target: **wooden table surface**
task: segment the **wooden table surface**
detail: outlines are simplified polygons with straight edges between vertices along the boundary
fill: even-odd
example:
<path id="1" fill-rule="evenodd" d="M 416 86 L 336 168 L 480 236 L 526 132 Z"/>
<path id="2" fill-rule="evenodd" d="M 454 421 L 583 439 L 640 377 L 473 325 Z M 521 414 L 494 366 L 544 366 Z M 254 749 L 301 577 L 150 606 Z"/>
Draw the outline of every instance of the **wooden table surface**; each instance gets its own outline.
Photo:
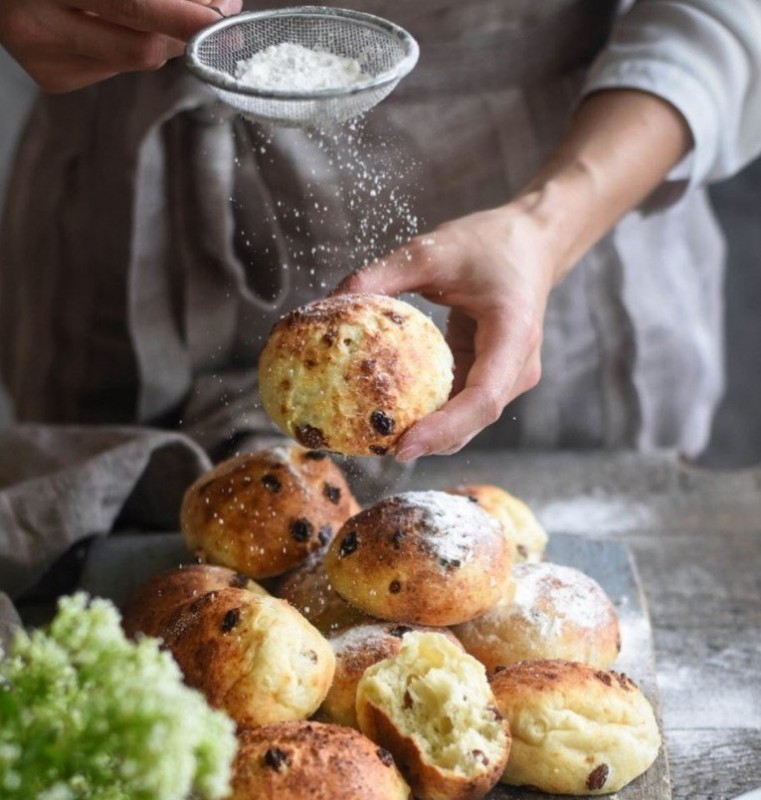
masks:
<path id="1" fill-rule="evenodd" d="M 496 483 L 528 501 L 550 532 L 554 530 L 623 540 L 633 549 L 648 600 L 655 639 L 658 683 L 675 800 L 724 800 L 761 786 L 761 469 L 713 473 L 680 463 L 676 457 L 613 453 L 472 453 L 422 461 L 409 482 L 409 488 L 442 488 L 453 483 Z"/>

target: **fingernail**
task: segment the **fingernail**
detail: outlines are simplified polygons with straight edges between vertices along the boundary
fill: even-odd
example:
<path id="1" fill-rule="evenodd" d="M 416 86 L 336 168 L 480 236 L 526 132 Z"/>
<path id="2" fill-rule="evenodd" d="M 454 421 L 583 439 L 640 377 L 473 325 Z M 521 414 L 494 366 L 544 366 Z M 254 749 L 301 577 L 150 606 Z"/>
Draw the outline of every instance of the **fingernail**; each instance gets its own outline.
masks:
<path id="1" fill-rule="evenodd" d="M 417 445 L 412 445 L 397 452 L 395 456 L 397 461 L 401 463 L 405 463 L 416 459 L 424 455 L 425 452 L 423 448 Z"/>

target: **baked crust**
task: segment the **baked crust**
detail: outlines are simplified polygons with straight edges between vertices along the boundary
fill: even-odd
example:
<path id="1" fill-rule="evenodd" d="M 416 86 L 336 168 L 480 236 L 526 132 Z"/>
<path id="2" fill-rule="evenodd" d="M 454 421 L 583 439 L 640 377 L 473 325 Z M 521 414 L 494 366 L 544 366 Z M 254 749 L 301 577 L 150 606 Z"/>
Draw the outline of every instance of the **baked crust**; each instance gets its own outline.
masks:
<path id="1" fill-rule="evenodd" d="M 559 660 L 524 661 L 498 671 L 489 679 L 500 709 L 509 721 L 513 738 L 512 752 L 502 780 L 513 785 L 530 785 L 548 793 L 578 795 L 608 794 L 618 791 L 648 769 L 657 756 L 662 742 L 653 710 L 648 700 L 632 680 L 622 673 L 603 671 L 587 665 Z"/>
<path id="2" fill-rule="evenodd" d="M 461 485 L 445 489 L 450 493 L 473 498 L 484 510 L 498 520 L 514 549 L 513 556 L 515 563 L 528 562 L 537 562 L 543 559 L 548 539 L 548 535 L 528 505 L 523 501 L 501 488 L 493 485 L 479 484 L 477 485 Z"/>
<path id="3" fill-rule="evenodd" d="M 133 638 L 139 633 L 149 636 L 160 636 L 167 622 L 178 606 L 210 592 L 228 588 L 244 589 L 255 594 L 267 595 L 266 590 L 247 576 L 224 567 L 196 564 L 178 566 L 154 575 L 136 590 L 124 606 L 122 623 L 127 635 Z"/>
<path id="4" fill-rule="evenodd" d="M 617 614 L 610 600 L 596 581 L 578 570 L 546 562 L 517 564 L 513 571 L 515 590 L 513 599 L 506 598 L 482 616 L 456 627 L 455 631 L 467 651 L 477 658 L 490 670 L 531 659 L 561 659 L 586 663 L 607 669 L 614 663 L 620 651 L 620 634 Z"/>
<path id="5" fill-rule="evenodd" d="M 240 746 L 234 767 L 231 800 L 359 800 L 413 800 L 410 790 L 396 766 L 390 753 L 372 742 L 356 730 L 317 722 L 291 722 L 264 726 L 243 731 L 240 736 Z"/>
<path id="6" fill-rule="evenodd" d="M 303 719 L 314 713 L 323 701 L 331 685 L 335 667 L 335 658 L 331 647 L 318 631 L 285 601 L 235 588 L 227 588 L 208 593 L 177 607 L 160 632 L 166 647 L 172 653 L 189 685 L 202 691 L 212 706 L 225 709 L 234 720 L 242 726 Z"/>
<path id="7" fill-rule="evenodd" d="M 441 492 L 410 492 L 385 499 L 347 521 L 326 554 L 326 567 L 331 584 L 347 602 L 378 618 L 430 626 L 445 626 L 463 622 L 483 614 L 500 600 L 512 580 L 510 548 L 498 524 L 475 504 L 466 499 Z"/>
<path id="8" fill-rule="evenodd" d="M 453 356 L 441 333 L 427 316 L 405 302 L 381 295 L 364 294 L 331 297 L 308 304 L 289 313 L 275 325 L 259 359 L 260 390 L 265 411 L 281 430 L 304 446 L 351 455 L 382 455 L 393 449 L 398 439 L 413 423 L 444 405 L 452 387 Z"/>
<path id="9" fill-rule="evenodd" d="M 341 471 L 324 453 L 312 452 L 294 446 L 281 446 L 243 455 L 221 463 L 194 483 L 185 494 L 181 511 L 181 526 L 189 549 L 202 560 L 232 568 L 254 578 L 266 578 L 280 575 L 295 568 L 313 553 L 326 547 L 342 524 L 360 509 Z"/>

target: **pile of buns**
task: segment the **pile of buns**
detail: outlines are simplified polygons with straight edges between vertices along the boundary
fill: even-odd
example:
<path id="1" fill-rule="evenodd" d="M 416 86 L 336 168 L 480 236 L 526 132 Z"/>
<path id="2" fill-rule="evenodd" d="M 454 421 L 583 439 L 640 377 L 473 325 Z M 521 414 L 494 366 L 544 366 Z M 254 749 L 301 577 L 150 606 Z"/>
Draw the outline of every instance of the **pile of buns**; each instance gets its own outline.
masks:
<path id="1" fill-rule="evenodd" d="M 223 463 L 188 488 L 182 508 L 182 527 L 189 549 L 201 562 L 156 575 L 136 592 L 123 611 L 128 634 L 159 636 L 182 668 L 186 681 L 237 721 L 240 741 L 233 782 L 232 800 L 321 800 L 463 800 L 484 797 L 498 781 L 552 793 L 583 795 L 614 793 L 647 769 L 657 756 L 661 739 L 650 702 L 628 677 L 609 670 L 621 648 L 616 611 L 598 584 L 579 571 L 542 561 L 547 536 L 528 507 L 499 487 L 471 486 L 395 495 L 361 511 L 337 465 L 324 453 L 291 446 L 259 451 Z"/>

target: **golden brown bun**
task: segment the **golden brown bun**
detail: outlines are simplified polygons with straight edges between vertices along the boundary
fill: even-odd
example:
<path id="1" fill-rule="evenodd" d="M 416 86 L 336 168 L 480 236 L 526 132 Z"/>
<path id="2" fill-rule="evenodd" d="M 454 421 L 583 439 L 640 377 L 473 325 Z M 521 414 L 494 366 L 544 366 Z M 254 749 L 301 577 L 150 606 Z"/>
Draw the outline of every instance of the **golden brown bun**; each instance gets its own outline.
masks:
<path id="1" fill-rule="evenodd" d="M 240 736 L 240 746 L 233 769 L 232 792 L 228 800 L 413 800 L 410 790 L 395 765 L 391 755 L 355 730 L 314 722 L 289 722 L 244 730 Z"/>
<path id="2" fill-rule="evenodd" d="M 163 628 L 178 606 L 212 591 L 228 588 L 244 589 L 257 594 L 267 595 L 266 590 L 244 575 L 223 567 L 196 565 L 183 565 L 157 574 L 136 590 L 127 602 L 123 610 L 123 626 L 127 635 L 133 638 L 138 632 L 148 636 L 160 636 Z"/>
<path id="3" fill-rule="evenodd" d="M 419 800 L 467 800 L 485 795 L 497 782 L 507 761 L 510 747 L 510 736 L 507 724 L 498 710 L 482 665 L 441 634 L 414 632 L 404 637 L 400 653 L 367 669 L 357 688 L 357 715 L 361 730 L 374 741 L 391 751 Z"/>
<path id="4" fill-rule="evenodd" d="M 453 494 L 471 497 L 487 512 L 500 522 L 506 535 L 514 547 L 514 561 L 517 563 L 526 561 L 535 562 L 542 560 L 548 539 L 548 535 L 526 503 L 497 486 L 489 485 L 461 485 L 445 490 Z"/>
<path id="5" fill-rule="evenodd" d="M 331 647 L 318 631 L 285 601 L 239 589 L 228 588 L 206 594 L 177 608 L 160 634 L 177 662 L 189 685 L 202 691 L 212 706 L 225 709 L 235 721 L 244 726 L 303 719 L 315 712 L 328 692 L 334 674 L 335 658 Z"/>
<path id="6" fill-rule="evenodd" d="M 264 578 L 280 575 L 301 563 L 312 553 L 326 546 L 345 520 L 360 510 L 339 468 L 323 453 L 306 451 L 300 448 L 282 446 L 243 455 L 220 464 L 193 484 L 186 492 L 181 511 L 181 525 L 189 549 L 203 560 L 235 569 L 253 578 Z"/>
<path id="7" fill-rule="evenodd" d="M 604 668 L 613 664 L 620 651 L 619 623 L 614 607 L 601 587 L 592 578 L 573 568 L 545 562 L 519 564 L 514 568 L 515 592 L 513 601 L 504 600 L 482 616 L 456 627 L 455 632 L 466 650 L 481 661 L 489 671 L 525 660 L 550 658 L 581 662 Z"/>
<path id="8" fill-rule="evenodd" d="M 482 614 L 497 603 L 505 590 L 505 583 L 512 581 L 510 548 L 498 524 L 477 506 L 466 499 L 441 492 L 409 492 L 385 499 L 350 519 L 337 535 L 326 556 L 326 568 L 332 585 L 344 599 L 375 617 L 423 625 L 444 626 L 466 621 Z"/>
<path id="9" fill-rule="evenodd" d="M 320 631 L 327 636 L 348 627 L 373 622 L 373 618 L 348 603 L 333 589 L 326 571 L 324 559 L 318 554 L 291 573 L 281 582 L 276 592 L 277 596 L 286 600 L 293 606 Z"/>
<path id="10" fill-rule="evenodd" d="M 317 715 L 321 720 L 350 727 L 358 727 L 356 715 L 356 694 L 357 686 L 367 668 L 387 658 L 393 657 L 401 651 L 403 637 L 414 631 L 440 632 L 461 648 L 455 636 L 446 629 L 434 629 L 395 623 L 374 623 L 361 625 L 347 629 L 328 639 L 336 656 L 336 670 L 331 688 Z"/>
<path id="11" fill-rule="evenodd" d="M 392 449 L 401 435 L 415 422 L 444 405 L 451 391 L 453 357 L 442 335 L 430 319 L 409 304 L 383 295 L 342 295 L 313 302 L 286 315 L 274 327 L 259 360 L 260 390 L 265 411 L 282 430 L 305 447 L 353 455 L 382 455 Z"/>
<path id="12" fill-rule="evenodd" d="M 616 792 L 647 770 L 657 756 L 661 741 L 653 710 L 647 699 L 632 681 L 623 674 L 598 670 L 587 665 L 557 660 L 523 662 L 499 671 L 490 678 L 501 711 L 509 720 L 514 745 L 502 781 L 514 785 L 530 785 L 548 793 L 578 795 L 605 794 Z"/>

